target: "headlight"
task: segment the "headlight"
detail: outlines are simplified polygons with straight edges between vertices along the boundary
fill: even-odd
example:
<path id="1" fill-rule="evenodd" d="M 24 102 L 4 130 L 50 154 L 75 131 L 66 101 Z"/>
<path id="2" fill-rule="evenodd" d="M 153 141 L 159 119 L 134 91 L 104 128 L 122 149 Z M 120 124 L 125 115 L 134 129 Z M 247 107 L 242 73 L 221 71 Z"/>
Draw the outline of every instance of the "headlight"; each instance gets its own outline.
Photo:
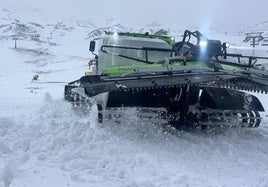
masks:
<path id="1" fill-rule="evenodd" d="M 208 42 L 203 40 L 202 39 L 199 43 L 200 47 L 206 47 Z"/>
<path id="2" fill-rule="evenodd" d="M 224 44 L 223 42 L 223 48 L 225 48 L 225 49 L 230 47 L 230 43 L 229 42 L 225 42 Z"/>
<path id="3" fill-rule="evenodd" d="M 117 31 L 116 33 L 115 31 L 113 34 L 114 37 L 117 37 L 118 35 Z"/>

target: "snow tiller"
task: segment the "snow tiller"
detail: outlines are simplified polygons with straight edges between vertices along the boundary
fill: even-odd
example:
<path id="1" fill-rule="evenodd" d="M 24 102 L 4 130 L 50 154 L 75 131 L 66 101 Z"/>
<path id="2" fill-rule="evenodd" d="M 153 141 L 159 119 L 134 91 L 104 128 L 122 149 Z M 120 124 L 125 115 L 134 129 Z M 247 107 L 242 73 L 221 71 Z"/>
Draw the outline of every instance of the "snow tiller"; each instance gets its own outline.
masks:
<path id="1" fill-rule="evenodd" d="M 268 58 L 264 57 L 247 56 L 240 54 L 227 53 L 228 43 L 222 43 L 218 40 L 209 40 L 198 31 L 192 32 L 185 30 L 182 41 L 176 42 L 172 37 L 137 33 L 127 33 L 107 32 L 104 37 L 90 42 L 90 50 L 96 57 L 89 62 L 90 71 L 78 80 L 72 82 L 65 86 L 65 99 L 73 103 L 73 106 L 82 106 L 96 104 L 99 111 L 98 118 L 99 122 L 121 116 L 116 111 L 128 108 L 135 108 L 143 116 L 157 116 L 178 128 L 182 126 L 188 127 L 199 126 L 203 127 L 227 124 L 231 126 L 250 127 L 259 127 L 261 120 L 259 112 L 265 111 L 262 104 L 251 92 L 268 93 L 268 72 L 259 61 L 268 62 Z M 98 55 L 94 53 L 97 41 L 99 45 Z"/>

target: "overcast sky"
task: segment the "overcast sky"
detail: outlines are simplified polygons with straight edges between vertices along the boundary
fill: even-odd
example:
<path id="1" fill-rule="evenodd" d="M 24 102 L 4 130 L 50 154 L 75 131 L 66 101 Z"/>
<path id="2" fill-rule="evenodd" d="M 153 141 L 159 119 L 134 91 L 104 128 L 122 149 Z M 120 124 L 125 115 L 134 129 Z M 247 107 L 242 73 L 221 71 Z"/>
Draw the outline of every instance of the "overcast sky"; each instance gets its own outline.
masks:
<path id="1" fill-rule="evenodd" d="M 164 25 L 177 28 L 185 28 L 188 26 L 196 26 L 204 30 L 211 27 L 221 31 L 236 32 L 240 30 L 254 25 L 263 21 L 268 20 L 268 15 L 267 11 L 268 5 L 268 0 L 165 0 L 161 1 L 155 0 L 98 0 L 94 1 L 90 0 L 0 0 L 4 5 L 11 4 L 19 9 L 30 10 L 34 9 L 42 15 L 50 19 L 68 19 L 72 17 L 91 21 L 98 26 L 103 26 L 108 18 L 114 18 L 118 23 L 132 27 L 139 27 L 152 22 L 158 22 Z"/>

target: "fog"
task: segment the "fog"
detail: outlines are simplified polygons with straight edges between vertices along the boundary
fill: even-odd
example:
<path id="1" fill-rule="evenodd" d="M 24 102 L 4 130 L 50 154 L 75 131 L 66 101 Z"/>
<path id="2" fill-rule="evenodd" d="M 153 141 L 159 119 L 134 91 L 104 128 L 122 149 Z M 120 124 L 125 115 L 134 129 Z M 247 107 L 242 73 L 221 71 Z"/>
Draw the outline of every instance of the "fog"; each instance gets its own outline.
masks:
<path id="1" fill-rule="evenodd" d="M 147 0 L 115 0 L 111 1 L 103 0 L 94 1 L 80 0 L 59 0 L 55 1 L 49 0 L 12 0 L 13 7 L 13 11 L 16 6 L 18 10 L 22 8 L 26 11 L 30 11 L 34 14 L 41 14 L 49 20 L 59 19 L 64 20 L 72 18 L 87 20 L 92 22 L 98 27 L 106 24 L 107 19 L 113 18 L 115 22 L 122 24 L 129 27 L 141 27 L 152 22 L 156 22 L 169 27 L 173 27 L 185 29 L 189 26 L 195 26 L 201 30 L 205 30 L 211 28 L 225 32 L 237 32 L 255 24 L 268 20 L 268 15 L 266 12 L 268 5 L 268 0 L 262 0 L 248 1 L 240 0 L 204 0 L 200 1 L 192 0 L 167 0 L 163 1 Z M 10 0 L 0 0 L 3 7 L 8 2 L 10 6 Z"/>

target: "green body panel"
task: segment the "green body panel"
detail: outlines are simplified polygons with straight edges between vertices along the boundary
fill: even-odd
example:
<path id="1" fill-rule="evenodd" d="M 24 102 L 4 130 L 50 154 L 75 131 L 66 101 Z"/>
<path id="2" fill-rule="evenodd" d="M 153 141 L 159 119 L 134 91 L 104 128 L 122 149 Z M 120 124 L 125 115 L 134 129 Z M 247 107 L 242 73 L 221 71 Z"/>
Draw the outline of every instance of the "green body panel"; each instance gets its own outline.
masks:
<path id="1" fill-rule="evenodd" d="M 132 73 L 136 70 L 134 69 L 146 69 L 150 70 L 150 68 L 158 68 L 165 67 L 165 64 L 161 63 L 163 64 L 136 64 L 128 66 L 123 66 L 109 67 L 105 68 L 102 70 L 102 74 L 113 75 L 118 75 L 123 74 Z M 187 62 L 187 66 L 198 66 L 208 68 L 208 66 L 206 63 L 202 62 L 194 61 L 189 61 L 191 62 Z M 182 62 L 176 62 L 171 64 L 174 66 L 179 66 L 177 67 L 184 66 Z"/>
<path id="2" fill-rule="evenodd" d="M 245 69 L 244 68 L 244 67 L 232 65 L 221 64 L 224 69 L 224 70 L 229 71 L 237 71 Z"/>
<path id="3" fill-rule="evenodd" d="M 158 68 L 165 67 L 165 64 L 132 64 L 134 65 L 127 66 L 123 66 L 109 67 L 105 68 L 102 70 L 102 74 L 109 75 L 115 75 L 126 74 L 135 72 L 136 69 L 146 69 L 150 70 L 150 68 Z M 209 68 L 209 65 L 208 67 L 207 63 L 199 61 L 190 61 L 185 64 L 188 66 L 199 66 L 202 68 Z M 243 67 L 228 65 L 222 64 L 223 69 L 227 71 L 237 71 L 245 69 Z M 174 66 L 175 66 L 179 67 L 184 66 L 182 62 L 176 62 L 171 64 Z"/>
<path id="4" fill-rule="evenodd" d="M 105 68 L 102 70 L 102 74 L 117 75 L 121 74 L 125 74 L 134 72 L 135 69 L 152 68 L 156 68 L 163 67 L 163 64 L 149 64 L 141 65 L 137 64 L 135 65 L 127 66 L 111 67 Z"/>
<path id="5" fill-rule="evenodd" d="M 199 66 L 204 68 L 208 68 L 208 67 L 207 63 L 199 61 L 190 61 L 185 63 L 187 64 L 185 65 L 190 66 Z M 182 62 L 174 62 L 176 63 L 172 63 L 172 65 L 177 66 L 184 66 Z"/>

